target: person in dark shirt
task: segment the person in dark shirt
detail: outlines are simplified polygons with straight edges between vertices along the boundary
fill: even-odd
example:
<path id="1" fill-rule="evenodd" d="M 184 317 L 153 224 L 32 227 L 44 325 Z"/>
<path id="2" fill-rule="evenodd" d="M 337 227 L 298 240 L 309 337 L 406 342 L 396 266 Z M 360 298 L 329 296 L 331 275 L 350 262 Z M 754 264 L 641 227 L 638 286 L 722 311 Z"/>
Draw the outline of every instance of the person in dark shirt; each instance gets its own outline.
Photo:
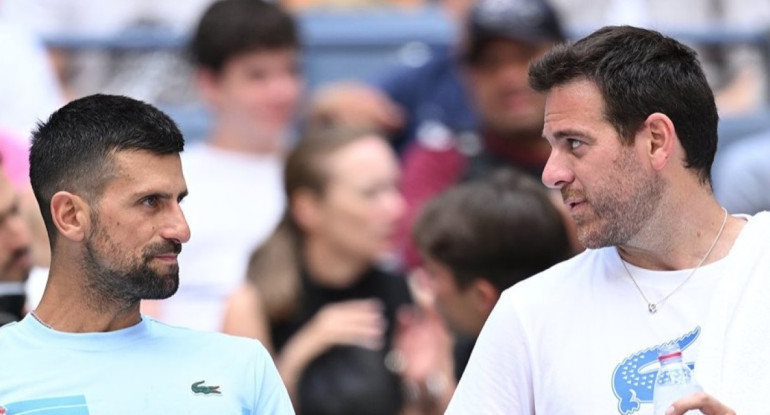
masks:
<path id="1" fill-rule="evenodd" d="M 395 415 L 400 409 L 401 393 L 399 378 L 385 368 L 384 359 L 391 346 L 398 310 L 412 302 L 405 278 L 388 273 L 377 266 L 381 258 L 391 250 L 395 227 L 404 210 L 404 202 L 398 189 L 399 167 L 395 154 L 385 139 L 376 134 L 364 131 L 331 128 L 312 131 L 302 138 L 287 158 L 284 177 L 288 205 L 284 218 L 268 241 L 254 252 L 248 265 L 248 283 L 230 298 L 223 331 L 233 334 L 259 338 L 272 352 L 299 414 L 372 414 Z M 349 382 L 351 378 L 364 382 Z"/>

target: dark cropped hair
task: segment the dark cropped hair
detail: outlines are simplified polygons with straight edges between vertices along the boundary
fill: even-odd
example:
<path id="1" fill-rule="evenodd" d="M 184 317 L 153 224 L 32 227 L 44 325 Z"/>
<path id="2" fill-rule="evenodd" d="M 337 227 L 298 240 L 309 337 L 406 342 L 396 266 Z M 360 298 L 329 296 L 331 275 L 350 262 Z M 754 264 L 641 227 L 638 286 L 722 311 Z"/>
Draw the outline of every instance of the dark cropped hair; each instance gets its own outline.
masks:
<path id="1" fill-rule="evenodd" d="M 542 185 L 522 172 L 511 169 L 498 170 L 492 177 L 468 182 L 452 188 L 433 199 L 420 212 L 413 231 L 413 236 L 420 251 L 450 268 L 459 288 L 465 288 L 477 278 L 485 278 L 501 291 L 524 279 L 542 271 L 570 256 L 571 252 L 564 220 Z"/>
<path id="2" fill-rule="evenodd" d="M 559 45 L 531 65 L 529 72 L 530 85 L 536 90 L 543 92 L 575 80 L 586 79 L 596 84 L 606 104 L 605 116 L 618 132 L 625 144 L 633 142 L 634 136 L 649 115 L 656 112 L 663 113 L 671 119 L 686 154 L 687 167 L 694 169 L 703 183 L 710 183 L 712 165 L 717 146 L 717 133 L 718 115 L 713 95 L 694 50 L 658 32 L 627 26 L 608 26 L 600 29 L 575 43 Z"/>
<path id="3" fill-rule="evenodd" d="M 99 197 L 104 187 L 116 172 L 112 157 L 115 152 L 127 150 L 141 150 L 160 155 L 179 153 L 184 149 L 184 139 L 176 124 L 165 114 L 153 106 L 128 97 L 96 94 L 72 101 L 55 112 L 32 133 L 33 140 L 30 152 L 30 180 L 52 244 L 57 236 L 50 212 L 51 199 L 56 192 L 67 191 L 78 194 L 92 201 Z"/>
<path id="4" fill-rule="evenodd" d="M 290 14 L 277 5 L 260 0 L 221 0 L 214 3 L 205 11 L 196 28 L 189 46 L 189 52 L 194 63 L 199 66 L 218 73 L 230 59 L 249 52 L 299 47 L 299 36 L 295 21 Z"/>

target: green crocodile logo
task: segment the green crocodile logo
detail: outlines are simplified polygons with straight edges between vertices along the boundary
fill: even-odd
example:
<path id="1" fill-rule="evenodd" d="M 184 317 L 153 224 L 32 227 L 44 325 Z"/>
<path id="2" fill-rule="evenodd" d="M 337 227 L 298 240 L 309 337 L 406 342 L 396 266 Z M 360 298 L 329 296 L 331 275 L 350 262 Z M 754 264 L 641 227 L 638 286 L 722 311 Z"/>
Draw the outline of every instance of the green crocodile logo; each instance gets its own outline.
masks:
<path id="1" fill-rule="evenodd" d="M 191 384 L 191 390 L 196 394 L 202 394 L 206 395 L 211 394 L 221 394 L 220 389 L 219 391 L 220 386 L 205 386 L 201 385 L 206 381 L 199 381 Z"/>

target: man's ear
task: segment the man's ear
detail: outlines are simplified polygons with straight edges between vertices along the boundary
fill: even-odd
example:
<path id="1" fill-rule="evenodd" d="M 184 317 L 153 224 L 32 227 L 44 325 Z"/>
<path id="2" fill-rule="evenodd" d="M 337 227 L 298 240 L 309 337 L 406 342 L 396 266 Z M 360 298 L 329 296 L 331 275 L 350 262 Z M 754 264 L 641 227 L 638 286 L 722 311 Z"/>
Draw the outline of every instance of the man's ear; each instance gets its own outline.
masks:
<path id="1" fill-rule="evenodd" d="M 50 205 L 52 220 L 60 235 L 74 242 L 79 242 L 83 240 L 88 233 L 91 225 L 90 220 L 90 208 L 87 202 L 81 197 L 66 191 L 60 191 L 53 195 Z"/>
<path id="2" fill-rule="evenodd" d="M 478 309 L 480 311 L 485 315 L 489 315 L 494 307 L 499 298 L 500 294 L 499 290 L 490 281 L 485 278 L 476 278 L 471 285 L 474 292 L 475 302 Z"/>
<path id="3" fill-rule="evenodd" d="M 672 156 L 677 144 L 678 138 L 673 123 L 667 115 L 660 113 L 652 113 L 644 122 L 646 132 L 647 130 L 649 143 L 645 149 L 650 160 L 652 166 L 656 171 L 660 171 L 665 167 Z"/>

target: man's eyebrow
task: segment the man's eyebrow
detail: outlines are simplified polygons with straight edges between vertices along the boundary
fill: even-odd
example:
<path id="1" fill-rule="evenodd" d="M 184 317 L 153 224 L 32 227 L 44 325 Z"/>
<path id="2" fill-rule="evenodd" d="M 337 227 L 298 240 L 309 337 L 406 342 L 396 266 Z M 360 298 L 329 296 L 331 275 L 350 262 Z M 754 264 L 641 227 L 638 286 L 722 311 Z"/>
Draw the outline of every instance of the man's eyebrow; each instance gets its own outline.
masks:
<path id="1" fill-rule="evenodd" d="M 560 139 L 576 137 L 585 138 L 590 138 L 590 135 L 584 131 L 579 130 L 575 129 L 567 129 L 563 130 L 556 131 L 553 135 L 555 139 Z"/>
<path id="2" fill-rule="evenodd" d="M 152 196 L 164 199 L 171 199 L 175 198 L 174 193 L 170 192 L 158 191 L 148 190 L 150 189 L 142 191 L 138 191 L 133 194 L 133 198 L 140 199 L 148 196 Z M 176 198 L 178 201 L 184 198 L 188 195 L 188 191 L 189 190 L 185 189 L 181 192 L 180 192 Z"/>

